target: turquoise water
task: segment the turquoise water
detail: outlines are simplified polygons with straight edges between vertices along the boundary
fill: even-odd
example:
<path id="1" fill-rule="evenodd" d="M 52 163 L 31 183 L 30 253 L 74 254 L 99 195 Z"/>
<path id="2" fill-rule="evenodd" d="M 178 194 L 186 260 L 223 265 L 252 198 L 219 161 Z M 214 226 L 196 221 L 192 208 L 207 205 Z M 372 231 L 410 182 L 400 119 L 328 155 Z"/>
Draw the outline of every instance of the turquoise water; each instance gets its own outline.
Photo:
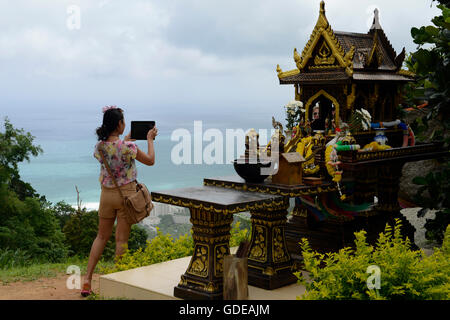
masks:
<path id="1" fill-rule="evenodd" d="M 43 148 L 44 153 L 32 159 L 19 165 L 21 177 L 25 181 L 30 183 L 40 195 L 45 195 L 47 199 L 53 203 L 63 200 L 73 205 L 77 203 L 77 195 L 75 186 L 78 188 L 83 205 L 89 208 L 96 208 L 100 195 L 100 187 L 98 179 L 100 166 L 98 162 L 93 156 L 93 150 L 97 141 L 94 133 L 95 129 L 101 122 L 101 118 L 96 109 L 90 118 L 85 111 L 81 117 L 76 110 L 68 109 L 67 112 L 56 113 L 51 116 L 30 112 L 25 115 L 10 112 L 6 114 L 14 126 L 30 132 L 36 137 L 35 142 Z M 171 141 L 170 137 L 173 131 L 178 128 L 185 128 L 193 134 L 193 120 L 203 120 L 203 132 L 208 128 L 218 128 L 225 135 L 225 129 L 235 129 L 264 128 L 271 129 L 271 115 L 245 115 L 241 117 L 236 117 L 232 114 L 225 114 L 221 117 L 192 115 L 187 114 L 175 120 L 164 115 L 151 117 L 156 120 L 159 130 L 159 134 L 155 141 L 156 161 L 154 166 L 146 166 L 137 162 L 138 179 L 146 184 L 151 191 L 202 185 L 203 178 L 230 175 L 236 173 L 231 163 L 209 165 L 205 164 L 176 165 L 171 160 L 171 150 L 179 141 Z M 142 150 L 147 151 L 146 141 L 137 141 L 138 147 Z M 143 116 L 136 115 L 128 120 L 145 120 Z M 128 121 L 125 133 L 128 133 L 130 121 Z M 203 141 L 203 148 L 210 143 Z M 238 150 L 235 154 L 239 154 L 244 150 Z"/>
<path id="2" fill-rule="evenodd" d="M 44 154 L 27 163 L 20 164 L 20 171 L 23 180 L 31 183 L 38 193 L 45 195 L 49 201 L 54 202 L 62 200 L 75 205 L 77 197 L 75 186 L 77 186 L 83 203 L 90 207 L 98 201 L 100 194 L 100 189 L 98 180 L 100 164 L 92 155 L 93 147 L 96 143 L 95 139 L 60 141 L 41 141 L 40 145 L 46 150 Z M 170 141 L 170 136 L 159 136 L 155 142 L 156 158 L 155 165 L 150 167 L 137 162 L 138 179 L 143 182 L 152 190 L 159 190 L 191 186 L 201 186 L 203 177 L 214 175 L 227 175 L 232 174 L 234 170 L 231 165 L 175 165 L 171 162 L 170 155 L 172 146 L 175 142 Z M 139 140 L 138 145 L 142 150 L 146 150 L 146 143 Z"/>

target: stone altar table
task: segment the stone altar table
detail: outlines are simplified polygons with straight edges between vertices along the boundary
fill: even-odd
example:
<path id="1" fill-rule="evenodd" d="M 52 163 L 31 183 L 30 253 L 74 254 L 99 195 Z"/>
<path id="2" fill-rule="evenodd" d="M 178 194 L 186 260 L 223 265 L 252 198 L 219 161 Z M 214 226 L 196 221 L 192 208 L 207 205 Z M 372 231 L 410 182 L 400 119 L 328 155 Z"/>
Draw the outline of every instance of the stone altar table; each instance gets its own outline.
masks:
<path id="1" fill-rule="evenodd" d="M 223 264 L 224 256 L 230 253 L 229 244 L 231 225 L 234 213 L 250 211 L 252 215 L 253 229 L 252 242 L 249 255 L 249 284 L 268 289 L 273 289 L 297 281 L 291 272 L 292 262 L 285 244 L 284 229 L 289 202 L 288 198 L 277 195 L 235 190 L 209 186 L 168 190 L 151 193 L 153 201 L 190 208 L 194 245 L 194 252 L 186 272 L 181 277 L 181 281 L 174 289 L 174 296 L 185 299 L 209 299 L 214 300 L 223 298 Z"/>

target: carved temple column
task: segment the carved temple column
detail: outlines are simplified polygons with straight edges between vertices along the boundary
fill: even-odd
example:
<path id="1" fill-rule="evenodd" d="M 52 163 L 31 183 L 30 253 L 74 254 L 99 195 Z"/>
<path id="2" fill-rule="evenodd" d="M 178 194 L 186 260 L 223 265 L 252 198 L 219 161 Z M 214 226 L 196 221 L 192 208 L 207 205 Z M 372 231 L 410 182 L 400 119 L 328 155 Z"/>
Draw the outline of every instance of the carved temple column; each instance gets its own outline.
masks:
<path id="1" fill-rule="evenodd" d="M 295 283 L 297 279 L 292 273 L 292 261 L 286 245 L 285 234 L 285 227 L 287 219 L 287 209 L 289 206 L 289 198 L 285 198 L 284 204 L 278 208 L 273 209 L 255 210 L 251 210 L 252 235 L 248 259 L 248 278 L 249 284 L 255 286 L 266 289 L 275 289 L 291 283 Z"/>
<path id="2" fill-rule="evenodd" d="M 229 244 L 230 236 L 231 224 L 233 220 L 233 214 L 216 213 L 213 211 L 208 211 L 201 209 L 190 208 L 194 245 L 194 252 L 186 272 L 181 277 L 181 281 L 174 289 L 174 296 L 186 299 L 222 299 L 223 295 L 223 266 L 224 256 L 230 254 Z"/>

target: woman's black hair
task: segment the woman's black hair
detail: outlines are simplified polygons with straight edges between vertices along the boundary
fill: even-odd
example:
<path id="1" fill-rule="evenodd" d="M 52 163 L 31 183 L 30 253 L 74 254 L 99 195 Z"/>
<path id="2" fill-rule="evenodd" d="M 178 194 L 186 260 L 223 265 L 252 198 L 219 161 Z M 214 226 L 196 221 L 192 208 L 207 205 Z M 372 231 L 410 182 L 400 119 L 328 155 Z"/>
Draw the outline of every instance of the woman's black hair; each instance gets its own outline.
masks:
<path id="1" fill-rule="evenodd" d="M 120 121 L 124 119 L 123 112 L 123 110 L 119 108 L 115 108 L 113 109 L 109 109 L 104 112 L 102 126 L 101 126 L 96 129 L 96 133 L 99 141 L 106 141 L 110 135 L 117 127 Z"/>

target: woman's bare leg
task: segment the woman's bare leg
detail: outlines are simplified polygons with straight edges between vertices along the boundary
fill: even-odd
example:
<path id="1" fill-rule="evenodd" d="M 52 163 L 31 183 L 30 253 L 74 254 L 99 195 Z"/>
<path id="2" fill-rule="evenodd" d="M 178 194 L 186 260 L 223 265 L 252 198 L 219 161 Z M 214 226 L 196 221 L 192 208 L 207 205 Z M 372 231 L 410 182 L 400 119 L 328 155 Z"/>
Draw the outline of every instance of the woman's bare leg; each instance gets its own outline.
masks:
<path id="1" fill-rule="evenodd" d="M 110 237 L 112 233 L 113 225 L 114 227 L 115 218 L 105 218 L 99 217 L 99 224 L 98 233 L 92 245 L 88 262 L 87 271 L 84 280 L 85 283 L 91 283 L 93 273 L 96 266 Z"/>
<path id="2" fill-rule="evenodd" d="M 117 223 L 115 236 L 116 244 L 116 259 L 123 254 L 128 246 L 129 235 L 130 233 L 131 227 L 128 223 L 125 218 L 121 218 L 117 217 Z"/>

